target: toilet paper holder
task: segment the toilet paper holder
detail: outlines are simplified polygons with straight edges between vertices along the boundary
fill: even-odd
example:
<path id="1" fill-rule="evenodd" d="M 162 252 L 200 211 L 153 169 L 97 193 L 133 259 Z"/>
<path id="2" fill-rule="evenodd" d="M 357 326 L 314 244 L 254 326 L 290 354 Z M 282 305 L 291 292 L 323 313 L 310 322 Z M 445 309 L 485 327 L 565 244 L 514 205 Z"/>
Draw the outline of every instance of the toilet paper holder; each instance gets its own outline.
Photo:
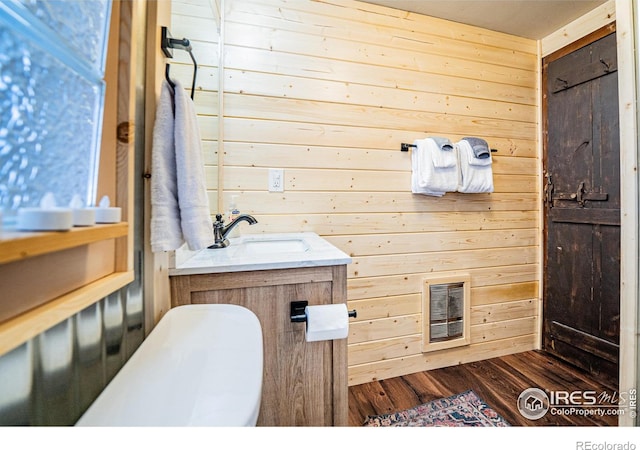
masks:
<path id="1" fill-rule="evenodd" d="M 308 306 L 308 301 L 292 301 L 290 304 L 290 316 L 291 322 L 307 322 L 307 316 L 304 309 Z M 353 310 L 348 312 L 348 317 L 357 318 L 357 310 Z"/>

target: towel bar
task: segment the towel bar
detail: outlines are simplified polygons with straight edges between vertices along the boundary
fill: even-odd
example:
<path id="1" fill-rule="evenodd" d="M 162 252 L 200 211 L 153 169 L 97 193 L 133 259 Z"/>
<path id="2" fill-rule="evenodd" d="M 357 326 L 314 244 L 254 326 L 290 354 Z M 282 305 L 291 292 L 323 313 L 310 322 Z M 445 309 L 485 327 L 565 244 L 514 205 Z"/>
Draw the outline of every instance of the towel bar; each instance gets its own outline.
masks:
<path id="1" fill-rule="evenodd" d="M 418 147 L 414 144 L 401 143 L 401 151 L 405 152 L 409 151 L 409 148 L 414 148 Z"/>
<path id="2" fill-rule="evenodd" d="M 415 144 L 401 143 L 401 151 L 405 152 L 409 151 L 410 148 L 413 148 L 418 147 Z M 491 153 L 495 153 L 499 151 L 496 149 L 490 149 Z"/>

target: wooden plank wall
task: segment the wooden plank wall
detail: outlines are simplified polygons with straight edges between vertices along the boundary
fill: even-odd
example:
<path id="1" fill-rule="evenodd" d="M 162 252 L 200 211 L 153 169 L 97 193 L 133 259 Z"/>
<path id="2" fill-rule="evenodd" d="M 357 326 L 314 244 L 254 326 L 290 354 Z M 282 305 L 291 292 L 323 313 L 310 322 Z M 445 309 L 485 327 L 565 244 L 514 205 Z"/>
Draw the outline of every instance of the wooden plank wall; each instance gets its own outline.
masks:
<path id="1" fill-rule="evenodd" d="M 192 51 L 198 65 L 194 100 L 202 142 L 203 159 L 207 176 L 207 186 L 213 215 L 218 208 L 218 138 L 219 134 L 218 119 L 219 100 L 218 96 L 219 82 L 219 21 L 218 0 L 171 0 L 171 32 L 173 37 L 177 39 L 188 38 L 192 46 Z M 173 59 L 166 59 L 171 65 L 171 77 L 177 79 L 190 92 L 193 74 L 193 64 L 187 52 L 175 49 Z"/>
<path id="2" fill-rule="evenodd" d="M 540 186 L 537 132 L 538 92 L 537 45 L 535 41 L 351 0 L 225 0 L 224 75 L 224 208 L 235 194 L 241 211 L 255 215 L 260 223 L 250 228 L 242 223 L 242 233 L 315 231 L 352 256 L 354 262 L 347 267 L 349 308 L 358 310 L 358 319 L 352 319 L 349 338 L 349 385 L 536 348 L 539 334 L 539 306 Z M 465 136 L 483 136 L 498 152 L 494 154 L 494 194 L 447 194 L 441 198 L 410 194 L 411 154 L 400 151 L 400 144 L 430 135 L 445 136 L 455 141 Z M 472 345 L 423 355 L 420 350 L 422 276 L 435 273 L 446 275 L 462 271 L 471 275 Z M 216 139 L 215 111 L 207 113 L 216 93 L 206 88 L 211 104 L 200 106 L 201 93 L 197 93 L 205 144 Z M 267 192 L 268 168 L 284 168 L 284 193 Z M 194 35 L 202 17 L 184 15 L 179 27 Z M 217 177 L 210 169 L 211 205 L 217 205 Z"/>

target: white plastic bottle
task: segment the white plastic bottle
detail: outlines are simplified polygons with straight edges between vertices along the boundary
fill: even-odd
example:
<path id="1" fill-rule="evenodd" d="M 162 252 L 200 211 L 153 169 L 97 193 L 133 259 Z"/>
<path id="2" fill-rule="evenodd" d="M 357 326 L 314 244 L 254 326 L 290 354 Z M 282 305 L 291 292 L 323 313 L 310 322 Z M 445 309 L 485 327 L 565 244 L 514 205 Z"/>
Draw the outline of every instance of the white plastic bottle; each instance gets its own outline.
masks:
<path id="1" fill-rule="evenodd" d="M 229 207 L 228 217 L 227 224 L 228 225 L 233 221 L 240 215 L 240 211 L 238 210 L 237 203 L 237 195 L 231 195 L 231 201 Z M 231 231 L 227 237 L 230 238 L 241 236 L 240 235 L 239 225 L 236 225 Z"/>

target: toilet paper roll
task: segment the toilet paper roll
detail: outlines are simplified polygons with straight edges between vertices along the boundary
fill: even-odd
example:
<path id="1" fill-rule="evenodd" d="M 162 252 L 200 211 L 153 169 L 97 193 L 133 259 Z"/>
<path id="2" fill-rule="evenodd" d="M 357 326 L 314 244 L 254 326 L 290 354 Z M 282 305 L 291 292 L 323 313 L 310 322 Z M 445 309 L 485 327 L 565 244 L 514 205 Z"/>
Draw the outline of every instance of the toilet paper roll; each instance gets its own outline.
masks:
<path id="1" fill-rule="evenodd" d="M 345 339 L 348 335 L 348 313 L 346 304 L 340 304 L 308 306 L 304 310 L 307 318 L 305 337 L 307 342 L 338 339 Z"/>

